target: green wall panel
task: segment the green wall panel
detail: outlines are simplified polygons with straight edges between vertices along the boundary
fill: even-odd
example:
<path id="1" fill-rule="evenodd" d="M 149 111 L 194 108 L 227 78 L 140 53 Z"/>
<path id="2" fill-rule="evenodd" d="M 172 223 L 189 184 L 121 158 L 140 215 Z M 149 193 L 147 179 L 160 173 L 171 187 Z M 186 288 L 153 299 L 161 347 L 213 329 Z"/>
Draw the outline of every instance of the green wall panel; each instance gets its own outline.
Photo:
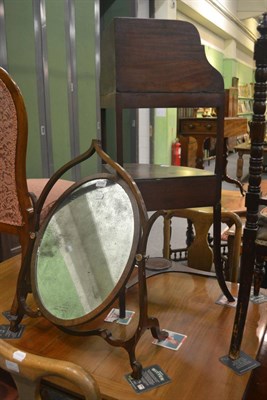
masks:
<path id="1" fill-rule="evenodd" d="M 131 17 L 135 15 L 135 0 L 100 0 L 101 23 L 102 29 L 110 23 L 114 17 L 122 17 L 126 16 Z"/>
<path id="2" fill-rule="evenodd" d="M 75 0 L 75 7 L 76 33 L 77 78 L 78 80 L 78 101 L 79 123 L 79 129 L 80 151 L 83 152 L 88 149 L 93 139 L 97 138 L 97 123 L 96 110 L 97 106 L 96 102 L 97 94 L 96 72 L 95 61 L 95 29 L 94 2 L 86 0 Z M 95 168 L 95 158 L 82 164 L 82 175 L 85 176 Z"/>
<path id="3" fill-rule="evenodd" d="M 171 146 L 173 141 L 176 137 L 176 116 L 177 114 L 176 109 L 173 108 L 169 109 L 162 108 L 158 109 L 155 109 L 154 140 L 154 150 L 153 163 L 158 164 L 171 165 Z"/>
<path id="4" fill-rule="evenodd" d="M 205 46 L 205 52 L 207 59 L 211 65 L 223 75 L 223 54 L 219 51 L 215 49 L 208 46 Z"/>
<path id="5" fill-rule="evenodd" d="M 224 77 L 225 87 L 228 88 L 232 86 L 232 77 L 238 77 L 239 79 L 239 85 L 243 85 L 249 83 L 254 82 L 254 69 L 248 65 L 244 64 L 239 61 L 235 59 L 225 59 L 224 62 Z"/>
<path id="6" fill-rule="evenodd" d="M 232 86 L 232 79 L 233 77 L 237 77 L 237 61 L 234 59 L 225 59 L 224 62 L 224 70 L 223 74 L 224 78 L 225 88 L 228 88 Z"/>
<path id="7" fill-rule="evenodd" d="M 5 4 L 5 13 L 9 72 L 10 72 L 20 87 L 24 97 L 28 113 L 29 125 L 29 133 L 27 167 L 27 177 L 42 177 L 41 147 L 38 108 L 37 83 L 35 53 L 34 25 L 33 6 L 31 0 L 7 0 Z M 52 144 L 53 150 L 54 169 L 58 168 L 71 159 L 68 105 L 68 95 L 67 90 L 68 86 L 65 23 L 65 0 L 45 0 L 46 8 L 48 67 Z M 97 87 L 95 65 L 95 29 L 94 0 L 76 0 L 74 3 L 75 9 L 77 70 L 78 92 L 78 111 L 80 152 L 84 152 L 90 146 L 92 138 L 96 138 L 96 93 Z M 91 169 L 95 169 L 95 161 L 88 162 Z M 84 169 L 83 175 L 88 173 L 88 164 Z"/>
<path id="8" fill-rule="evenodd" d="M 46 0 L 47 43 L 49 79 L 50 105 L 51 126 L 54 166 L 55 171 L 65 163 L 71 159 L 70 145 L 68 107 L 67 82 L 67 63 L 65 33 L 65 23 L 64 0 Z"/>
<path id="9" fill-rule="evenodd" d="M 35 60 L 34 30 L 33 19 L 32 1 L 27 0 L 8 0 L 4 2 L 5 12 L 6 31 L 7 41 L 8 69 L 13 78 L 21 89 L 26 106 L 28 117 L 29 135 L 28 139 L 27 162 L 27 173 L 28 177 L 41 177 L 42 175 L 40 136 L 38 112 L 38 106 L 36 80 L 35 71 L 36 71 Z"/>
<path id="10" fill-rule="evenodd" d="M 167 152 L 168 121 L 167 116 L 167 109 L 165 108 L 161 108 L 159 109 L 155 109 L 154 112 L 154 139 L 153 146 L 154 152 L 153 159 L 153 163 L 158 164 L 165 163 L 162 159 L 166 158 Z"/>
<path id="11" fill-rule="evenodd" d="M 114 17 L 135 17 L 135 0 L 100 0 L 101 29 L 101 33 L 107 28 L 112 21 Z M 124 162 L 132 162 L 136 161 L 132 159 L 132 154 L 134 150 L 132 143 L 131 131 L 132 117 L 132 112 L 129 110 L 123 110 L 123 144 Z M 112 158 L 114 158 L 116 154 L 116 150 L 115 121 L 115 117 L 114 110 L 109 109 L 106 111 L 107 151 Z"/>
<path id="12" fill-rule="evenodd" d="M 254 82 L 254 69 L 246 65 L 239 62 L 238 61 L 237 68 L 237 76 L 239 79 L 239 85 L 243 85 L 245 84 Z"/>

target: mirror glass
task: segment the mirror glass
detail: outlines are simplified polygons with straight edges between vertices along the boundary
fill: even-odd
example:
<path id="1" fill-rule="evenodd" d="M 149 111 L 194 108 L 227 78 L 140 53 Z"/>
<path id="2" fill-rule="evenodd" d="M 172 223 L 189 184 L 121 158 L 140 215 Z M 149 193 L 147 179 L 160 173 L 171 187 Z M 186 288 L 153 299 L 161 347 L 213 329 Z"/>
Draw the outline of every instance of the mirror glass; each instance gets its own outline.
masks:
<path id="1" fill-rule="evenodd" d="M 34 262 L 34 275 L 35 289 L 39 301 L 48 313 L 57 318 L 65 320 L 76 319 L 86 315 L 97 308 L 110 294 L 118 283 L 129 260 L 133 264 L 132 251 L 135 233 L 135 222 L 133 205 L 128 193 L 122 185 L 111 179 L 94 179 L 84 183 L 66 196 L 64 200 L 60 202 L 46 224 L 36 242 L 36 254 Z"/>

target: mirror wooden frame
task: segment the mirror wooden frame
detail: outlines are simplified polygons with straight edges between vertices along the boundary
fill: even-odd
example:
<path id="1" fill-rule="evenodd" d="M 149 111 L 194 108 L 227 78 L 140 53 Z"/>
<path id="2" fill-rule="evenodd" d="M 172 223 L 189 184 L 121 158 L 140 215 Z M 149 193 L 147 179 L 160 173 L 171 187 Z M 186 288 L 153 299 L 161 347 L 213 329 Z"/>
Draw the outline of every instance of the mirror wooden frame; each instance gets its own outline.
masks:
<path id="1" fill-rule="evenodd" d="M 72 186 L 58 199 L 42 224 L 35 241 L 31 261 L 31 284 L 34 297 L 38 307 L 43 315 L 54 324 L 68 327 L 81 325 L 89 322 L 93 320 L 108 309 L 116 300 L 122 296 L 122 290 L 126 285 L 133 271 L 135 263 L 135 259 L 140 239 L 140 217 L 137 203 L 132 192 L 126 183 L 117 176 L 105 173 L 99 173 L 83 179 Z M 63 205 L 66 200 L 78 189 L 84 184 L 101 179 L 103 179 L 114 183 L 120 185 L 127 195 L 130 201 L 133 213 L 133 222 L 134 227 L 133 232 L 133 238 L 127 262 L 119 279 L 112 290 L 100 305 L 82 316 L 70 319 L 66 319 L 58 317 L 50 312 L 42 300 L 38 284 L 38 253 L 48 226 L 52 218 L 55 214 Z M 122 306 L 121 309 L 122 317 L 124 318 L 125 311 Z"/>
<path id="2" fill-rule="evenodd" d="M 35 205 L 31 226 L 30 239 L 26 254 L 23 260 L 18 279 L 16 294 L 18 302 L 18 309 L 17 314 L 11 316 L 10 331 L 17 331 L 24 315 L 36 318 L 43 316 L 58 326 L 58 328 L 70 334 L 80 336 L 97 335 L 102 337 L 111 345 L 124 348 L 128 352 L 133 378 L 140 379 L 142 375 L 142 366 L 136 359 L 135 352 L 136 346 L 143 333 L 150 328 L 153 337 L 159 340 L 164 340 L 168 335 L 166 331 L 161 331 L 157 318 L 148 316 L 148 308 L 146 278 L 146 250 L 148 237 L 155 220 L 165 211 L 158 211 L 149 219 L 144 202 L 137 186 L 131 177 L 120 165 L 115 162 L 102 150 L 100 141 L 94 139 L 88 151 L 68 163 L 61 168 L 51 177 L 37 201 Z M 40 231 L 40 216 L 45 200 L 53 187 L 63 174 L 76 165 L 88 159 L 96 153 L 102 161 L 101 170 L 112 170 L 113 174 L 108 173 L 93 176 L 105 176 L 116 181 L 124 181 L 133 204 L 135 203 L 134 209 L 138 214 L 136 223 L 140 224 L 140 237 L 134 239 L 138 239 L 136 245 L 136 254 L 132 254 L 134 246 L 131 251 L 131 259 L 127 264 L 120 283 L 110 295 L 106 301 L 94 311 L 70 324 L 63 320 L 56 319 L 40 306 L 33 278 L 31 281 L 32 270 L 37 236 Z M 111 330 L 95 327 L 94 323 L 90 328 L 90 323 L 110 306 L 112 302 L 118 299 L 121 316 L 125 314 L 125 295 L 131 274 L 135 265 L 137 265 L 138 285 L 138 296 L 139 320 L 133 333 L 128 339 L 114 338 Z M 57 206 L 65 196 L 82 183 L 79 182 L 70 187 L 58 200 L 48 216 L 48 220 Z M 30 293 L 33 293 L 37 304 L 34 308 L 28 304 L 27 298 Z M 84 180 L 91 180 L 91 176 Z"/>

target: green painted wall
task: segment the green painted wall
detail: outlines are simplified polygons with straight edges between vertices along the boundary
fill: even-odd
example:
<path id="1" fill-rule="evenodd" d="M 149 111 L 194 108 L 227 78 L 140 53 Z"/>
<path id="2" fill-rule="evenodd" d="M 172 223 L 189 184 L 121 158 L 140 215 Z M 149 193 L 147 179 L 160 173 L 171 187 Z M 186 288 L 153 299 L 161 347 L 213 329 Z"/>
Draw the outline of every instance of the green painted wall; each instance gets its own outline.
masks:
<path id="1" fill-rule="evenodd" d="M 235 59 L 230 59 L 224 58 L 223 53 L 215 49 L 205 46 L 205 51 L 207 58 L 211 65 L 215 68 L 223 75 L 225 88 L 228 88 L 232 86 L 232 77 L 239 77 L 239 84 L 244 85 L 242 84 L 250 83 L 254 81 L 254 68 L 250 67 Z"/>
<path id="2" fill-rule="evenodd" d="M 228 88 L 232 86 L 232 77 L 237 77 L 237 67 L 238 63 L 237 60 L 233 59 L 225 59 L 224 61 L 223 70 L 223 74 L 224 78 L 225 88 Z"/>
<path id="3" fill-rule="evenodd" d="M 154 114 L 154 146 L 153 163 L 158 164 L 171 165 L 171 143 L 175 140 L 176 136 L 176 116 L 177 114 L 176 109 L 169 109 L 163 108 L 161 109 L 155 109 Z"/>
<path id="4" fill-rule="evenodd" d="M 80 143 L 80 149 L 81 153 L 87 150 L 91 144 L 91 140 L 97 138 L 97 116 L 96 112 L 97 108 L 96 100 L 97 92 L 95 59 L 95 29 L 94 2 L 85 0 L 76 0 L 75 5 L 76 31 L 76 46 L 77 68 L 78 92 L 78 103 Z M 96 156 L 82 164 L 82 176 L 86 176 L 89 172 L 94 170 L 96 164 L 95 160 Z"/>
<path id="5" fill-rule="evenodd" d="M 5 13 L 8 61 L 9 71 L 21 89 L 27 109 L 29 124 L 29 134 L 27 158 L 27 177 L 42 177 L 42 168 L 40 134 L 38 111 L 37 84 L 34 35 L 34 21 L 32 1 L 26 0 L 6 0 L 4 4 L 5 8 Z M 50 94 L 50 105 L 54 169 L 58 168 L 71 159 L 68 109 L 66 47 L 65 32 L 65 0 L 45 0 L 46 10 L 48 62 L 49 90 Z M 85 151 L 90 145 L 92 138 L 96 138 L 96 90 L 95 51 L 95 30 L 94 1 L 82 0 L 75 1 L 77 71 L 78 87 L 78 107 L 80 152 Z M 87 175 L 95 165 L 95 160 L 82 167 L 82 175 Z"/>
<path id="6" fill-rule="evenodd" d="M 50 104 L 50 109 L 52 136 L 54 167 L 55 171 L 65 163 L 71 159 L 70 152 L 69 126 L 68 109 L 67 80 L 66 45 L 64 19 L 64 0 L 46 0 L 47 41 L 48 58 L 49 78 Z"/>
<path id="7" fill-rule="evenodd" d="M 104 32 L 112 22 L 114 17 L 134 17 L 136 12 L 135 7 L 135 0 L 100 0 L 100 13 L 101 17 L 100 21 L 101 27 L 101 32 Z M 133 143 L 131 135 L 132 133 L 131 128 L 132 120 L 136 117 L 131 110 L 124 109 L 123 114 L 123 146 L 124 162 L 135 162 L 135 148 L 133 147 Z M 107 134 L 106 141 L 107 152 L 112 158 L 116 158 L 116 146 L 115 123 L 115 113 L 113 109 L 108 109 L 106 112 L 106 130 Z"/>
<path id="8" fill-rule="evenodd" d="M 234 59 L 225 59 L 224 62 L 224 75 L 225 87 L 228 88 L 232 86 L 232 77 L 238 77 L 239 79 L 239 85 L 243 85 L 249 83 L 254 82 L 254 68 L 248 66 Z"/>
<path id="9" fill-rule="evenodd" d="M 106 25 L 107 26 L 114 17 L 129 17 L 134 16 L 135 12 L 135 0 L 100 0 L 101 25 L 102 29 L 104 29 Z"/>
<path id="10" fill-rule="evenodd" d="M 38 110 L 37 89 L 35 71 L 36 70 L 35 63 L 34 32 L 32 2 L 28 0 L 9 0 L 4 2 L 5 12 L 8 63 L 9 71 L 13 78 L 19 86 L 22 92 L 28 113 L 29 134 L 27 158 L 27 171 L 28 177 L 38 177 L 42 176 L 41 158 L 40 137 Z"/>
<path id="11" fill-rule="evenodd" d="M 254 69 L 246 65 L 239 62 L 237 65 L 237 76 L 239 79 L 239 84 L 242 85 L 254 82 Z"/>
<path id="12" fill-rule="evenodd" d="M 222 53 L 215 49 L 208 46 L 205 46 L 205 52 L 207 59 L 211 65 L 223 75 L 224 58 Z"/>

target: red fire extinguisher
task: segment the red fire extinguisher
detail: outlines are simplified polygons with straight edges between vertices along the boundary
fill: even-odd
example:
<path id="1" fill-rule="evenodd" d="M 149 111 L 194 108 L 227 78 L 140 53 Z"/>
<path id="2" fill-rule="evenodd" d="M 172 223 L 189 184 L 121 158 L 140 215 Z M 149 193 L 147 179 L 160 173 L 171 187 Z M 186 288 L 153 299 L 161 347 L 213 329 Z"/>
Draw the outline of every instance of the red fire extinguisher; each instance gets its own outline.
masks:
<path id="1" fill-rule="evenodd" d="M 177 138 L 172 144 L 172 165 L 180 166 L 181 164 L 181 145 Z"/>

